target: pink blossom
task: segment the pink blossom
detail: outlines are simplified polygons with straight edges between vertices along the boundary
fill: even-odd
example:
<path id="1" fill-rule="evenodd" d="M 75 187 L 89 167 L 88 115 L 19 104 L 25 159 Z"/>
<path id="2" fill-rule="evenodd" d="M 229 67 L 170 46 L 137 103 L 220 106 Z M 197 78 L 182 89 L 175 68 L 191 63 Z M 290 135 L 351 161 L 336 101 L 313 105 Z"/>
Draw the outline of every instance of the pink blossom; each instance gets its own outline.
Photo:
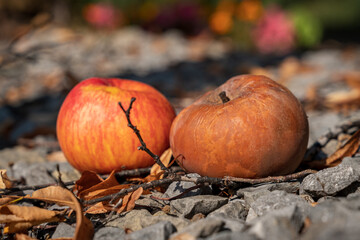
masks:
<path id="1" fill-rule="evenodd" d="M 101 4 L 90 4 L 85 7 L 83 11 L 83 15 L 85 20 L 90 24 L 95 27 L 100 28 L 115 28 L 119 23 L 121 16 L 121 14 L 115 7 L 108 4 L 103 4 L 99 3 Z"/>
<path id="2" fill-rule="evenodd" d="M 264 54 L 275 53 L 281 54 L 289 52 L 294 47 L 295 43 L 295 30 L 292 22 L 280 8 L 274 7 L 267 10 L 262 18 L 257 25 L 253 32 L 254 42 L 259 51 Z"/>

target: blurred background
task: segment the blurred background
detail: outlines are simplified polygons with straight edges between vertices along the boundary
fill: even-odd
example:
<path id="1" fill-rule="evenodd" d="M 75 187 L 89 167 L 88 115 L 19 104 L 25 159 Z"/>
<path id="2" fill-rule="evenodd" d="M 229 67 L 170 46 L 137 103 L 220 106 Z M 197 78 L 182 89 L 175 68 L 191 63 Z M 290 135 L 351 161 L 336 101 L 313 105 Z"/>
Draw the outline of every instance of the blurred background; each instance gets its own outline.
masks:
<path id="1" fill-rule="evenodd" d="M 314 139 L 329 127 L 325 123 L 333 124 L 343 115 L 349 115 L 360 106 L 360 48 L 360 0 L 319 0 L 315 1 L 307 0 L 191 0 L 109 0 L 105 1 L 91 0 L 0 0 L 0 149 L 20 144 L 30 147 L 35 145 L 54 142 L 56 147 L 55 126 L 57 113 L 66 94 L 77 83 L 89 77 L 115 77 L 135 79 L 153 85 L 168 97 L 178 112 L 189 104 L 199 95 L 221 84 L 231 77 L 240 74 L 261 74 L 269 76 L 287 86 L 304 105 L 314 124 Z"/>

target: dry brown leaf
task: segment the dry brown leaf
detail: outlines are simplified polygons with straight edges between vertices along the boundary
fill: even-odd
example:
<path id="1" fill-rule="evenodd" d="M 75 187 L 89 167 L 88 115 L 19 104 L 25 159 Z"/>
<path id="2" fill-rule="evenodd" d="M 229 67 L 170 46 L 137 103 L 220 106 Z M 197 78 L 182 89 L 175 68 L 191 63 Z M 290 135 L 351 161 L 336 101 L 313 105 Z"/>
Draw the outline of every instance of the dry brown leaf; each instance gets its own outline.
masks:
<path id="1" fill-rule="evenodd" d="M 320 169 L 337 166 L 339 164 L 340 164 L 343 158 L 352 156 L 356 153 L 359 148 L 360 144 L 360 130 L 357 131 L 357 132 L 353 134 L 349 140 L 340 148 L 334 153 L 328 157 L 328 158 L 321 161 L 316 161 L 308 163 L 308 166 L 311 168 Z"/>
<path id="2" fill-rule="evenodd" d="M 78 194 L 83 191 L 87 189 L 104 181 L 99 175 L 93 172 L 88 171 L 84 171 L 81 175 L 80 179 L 76 181 L 74 188 L 74 191 Z"/>
<path id="3" fill-rule="evenodd" d="M 107 205 L 108 202 L 104 203 L 106 202 L 100 202 L 98 203 L 97 203 L 89 207 L 85 212 L 89 214 L 99 214 L 106 213 L 112 210 L 112 208 Z"/>
<path id="4" fill-rule="evenodd" d="M 353 134 L 351 138 L 344 144 L 344 146 L 339 149 L 329 157 L 326 160 L 326 165 L 329 166 L 335 166 L 339 164 L 342 160 L 343 158 L 348 157 L 349 157 L 355 154 L 359 148 L 360 144 L 360 130 L 357 131 L 357 132 Z"/>
<path id="5" fill-rule="evenodd" d="M 11 181 L 8 177 L 5 169 L 0 169 L 0 189 L 8 189 L 12 187 L 12 183 Z"/>
<path id="6" fill-rule="evenodd" d="M 164 171 L 160 169 L 162 168 L 156 163 L 151 168 L 149 176 L 145 177 L 145 182 L 149 182 L 154 180 L 158 180 L 163 178 L 163 175 Z M 169 147 L 169 149 L 165 150 L 161 156 L 160 155 L 160 160 L 164 165 L 166 167 L 172 166 L 173 162 L 171 162 L 172 155 L 172 151 Z"/>
<path id="7" fill-rule="evenodd" d="M 77 189 L 81 189 L 80 190 L 77 194 L 80 199 L 85 200 L 89 200 L 97 198 L 115 193 L 122 189 L 132 186 L 133 185 L 129 184 L 120 185 L 116 179 L 115 174 L 114 170 L 106 180 L 101 179 L 101 181 L 94 185 L 90 186 L 82 186 L 79 184 L 77 185 Z M 92 176 L 90 177 L 95 178 L 93 174 Z M 85 177 L 82 179 L 85 180 Z M 91 181 L 94 182 L 96 181 Z"/>
<path id="8" fill-rule="evenodd" d="M 116 193 L 125 188 L 128 188 L 134 185 L 130 184 L 125 184 L 121 185 L 119 184 L 113 187 L 96 189 L 92 191 L 88 191 L 84 192 L 79 196 L 81 199 L 86 201 L 98 198 Z"/>
<path id="9" fill-rule="evenodd" d="M 176 235 L 170 238 L 169 240 L 197 240 L 195 239 L 197 238 L 192 235 L 188 233 L 182 233 L 177 235 Z"/>
<path id="10" fill-rule="evenodd" d="M 94 229 L 90 220 L 84 216 L 83 211 L 82 213 L 82 208 L 78 200 L 73 193 L 66 189 L 58 186 L 51 186 L 46 188 L 38 190 L 33 193 L 31 198 L 35 198 L 44 201 L 53 203 L 57 203 L 59 205 L 66 205 L 70 207 L 76 211 L 76 227 L 75 234 L 73 239 L 78 240 L 88 240 L 92 239 L 94 233 Z"/>
<path id="11" fill-rule="evenodd" d="M 51 153 L 46 156 L 47 161 L 54 162 L 66 162 L 67 160 L 63 152 L 61 151 L 56 151 Z"/>
<path id="12" fill-rule="evenodd" d="M 31 238 L 31 237 L 25 234 L 20 233 L 16 233 L 18 234 L 15 234 L 15 240 L 36 240 L 35 238 Z"/>
<path id="13" fill-rule="evenodd" d="M 138 198 L 139 199 L 143 192 L 143 188 L 141 187 L 139 188 L 133 192 L 130 193 L 125 196 L 124 196 L 123 200 L 122 205 L 118 211 L 116 212 L 121 213 L 125 211 L 129 211 L 132 210 L 135 206 L 135 202 Z"/>
<path id="14" fill-rule="evenodd" d="M 33 226 L 38 225 L 45 222 L 54 222 L 61 221 L 64 211 L 53 211 L 40 208 L 36 207 L 20 206 L 14 205 L 9 205 L 0 207 L 0 223 L 5 223 L 4 232 L 7 233 L 12 233 L 21 232 Z"/>
<path id="15" fill-rule="evenodd" d="M 360 91 L 356 89 L 354 89 L 350 91 L 340 91 L 331 93 L 326 96 L 325 101 L 325 105 L 329 107 L 336 107 L 344 105 L 355 105 L 360 106 Z"/>
<path id="16" fill-rule="evenodd" d="M 5 196 L 7 197 L 0 198 L 0 206 L 9 205 L 7 204 L 12 204 L 22 199 L 23 199 L 23 197 L 17 196 Z"/>
<path id="17" fill-rule="evenodd" d="M 77 194 L 81 199 L 85 199 L 85 195 L 86 196 L 97 190 L 102 190 L 106 189 L 119 185 L 118 181 L 116 179 L 115 175 L 115 171 L 113 171 L 106 180 L 104 180 L 100 178 L 100 176 L 97 177 L 101 179 L 102 180 L 96 184 L 90 185 L 87 183 L 83 187 Z M 78 183 L 79 182 L 75 183 L 78 184 Z"/>

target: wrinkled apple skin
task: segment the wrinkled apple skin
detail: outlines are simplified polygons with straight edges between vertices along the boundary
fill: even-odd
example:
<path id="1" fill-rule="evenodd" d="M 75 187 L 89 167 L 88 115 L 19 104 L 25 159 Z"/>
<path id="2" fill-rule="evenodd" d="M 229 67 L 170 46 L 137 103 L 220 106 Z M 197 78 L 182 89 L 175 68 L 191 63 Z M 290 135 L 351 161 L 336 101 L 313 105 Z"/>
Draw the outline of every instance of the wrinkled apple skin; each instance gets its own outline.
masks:
<path id="1" fill-rule="evenodd" d="M 174 156 L 186 171 L 198 173 L 203 176 L 218 177 L 230 176 L 248 178 L 257 178 L 275 175 L 283 175 L 291 173 L 298 167 L 304 156 L 307 146 L 309 134 L 309 130 L 307 117 L 300 103 L 288 89 L 265 76 L 249 75 L 241 75 L 232 78 L 216 89 L 205 94 L 192 104 L 179 113 L 172 125 L 170 132 L 170 145 Z M 230 101 L 223 103 L 219 95 L 224 90 Z"/>
<path id="2" fill-rule="evenodd" d="M 131 97 L 136 98 L 130 113 L 131 121 L 139 130 L 148 148 L 156 154 L 160 154 L 169 147 L 169 133 L 171 124 L 175 116 L 174 110 L 166 98 L 154 88 L 144 83 L 131 80 L 119 79 L 111 79 L 91 78 L 81 82 L 70 91 L 60 109 L 57 121 L 57 135 L 60 146 L 70 164 L 81 172 L 86 170 L 101 173 L 108 173 L 114 170 L 142 168 L 150 166 L 155 162 L 148 154 L 137 149 L 140 143 L 134 132 L 129 127 L 124 113 L 117 103 L 121 102 L 127 110 Z"/>

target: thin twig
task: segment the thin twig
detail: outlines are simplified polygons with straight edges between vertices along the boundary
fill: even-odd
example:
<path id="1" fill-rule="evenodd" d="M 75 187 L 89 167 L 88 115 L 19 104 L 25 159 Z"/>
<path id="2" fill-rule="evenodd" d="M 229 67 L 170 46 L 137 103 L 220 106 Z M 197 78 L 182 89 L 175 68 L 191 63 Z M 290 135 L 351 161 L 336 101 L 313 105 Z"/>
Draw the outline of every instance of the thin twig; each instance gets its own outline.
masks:
<path id="1" fill-rule="evenodd" d="M 144 175 L 149 174 L 151 170 L 151 167 L 146 167 L 148 168 L 141 168 L 135 169 L 125 170 L 115 173 L 115 176 L 120 178 L 123 177 L 136 177 Z"/>
<path id="2" fill-rule="evenodd" d="M 23 191 L 28 190 L 35 190 L 33 191 L 44 188 L 51 186 L 56 186 L 59 184 L 57 183 L 53 183 L 51 184 L 46 184 L 31 186 L 22 186 L 6 189 L 0 189 L 0 194 L 4 194 L 5 195 L 10 194 L 14 194 L 14 193 Z M 71 182 L 65 182 L 64 185 L 66 186 L 70 186 L 75 184 L 74 181 L 69 181 Z"/>
<path id="3" fill-rule="evenodd" d="M 227 175 L 224 179 L 235 182 L 254 184 L 264 183 L 273 182 L 271 183 L 276 183 L 288 181 L 296 179 L 304 178 L 306 176 L 310 174 L 316 173 L 318 171 L 310 169 L 307 169 L 296 173 L 295 173 L 283 176 L 272 176 L 264 178 L 252 179 L 243 178 L 239 178 L 228 176 Z"/>
<path id="4" fill-rule="evenodd" d="M 128 127 L 132 129 L 138 138 L 140 142 L 141 146 L 138 147 L 138 150 L 140 150 L 144 151 L 152 157 L 155 161 L 161 168 L 163 170 L 167 172 L 170 170 L 161 162 L 160 157 L 152 152 L 151 151 L 151 150 L 147 148 L 146 144 L 143 140 L 139 130 L 138 130 L 136 126 L 132 124 L 130 117 L 130 111 L 134 102 L 137 99 L 134 97 L 132 97 L 130 101 L 130 103 L 128 108 L 126 111 L 121 102 L 117 102 L 124 113 L 128 122 Z"/>

